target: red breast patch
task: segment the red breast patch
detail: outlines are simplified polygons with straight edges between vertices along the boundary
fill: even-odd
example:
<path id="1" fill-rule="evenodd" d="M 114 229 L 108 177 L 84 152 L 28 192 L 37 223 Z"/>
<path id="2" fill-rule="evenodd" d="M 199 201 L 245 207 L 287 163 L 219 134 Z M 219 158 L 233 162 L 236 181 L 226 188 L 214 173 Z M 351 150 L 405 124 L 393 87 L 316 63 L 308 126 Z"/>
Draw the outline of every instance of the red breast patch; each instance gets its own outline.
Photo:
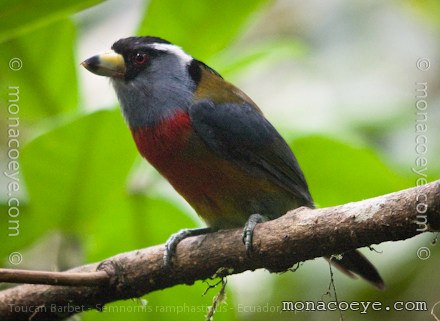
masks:
<path id="1" fill-rule="evenodd" d="M 189 137 L 192 131 L 192 125 L 188 113 L 179 110 L 174 116 L 167 119 L 152 127 L 140 128 L 132 131 L 133 138 L 140 153 L 153 165 L 160 170 L 161 167 L 170 161 L 186 146 Z"/>

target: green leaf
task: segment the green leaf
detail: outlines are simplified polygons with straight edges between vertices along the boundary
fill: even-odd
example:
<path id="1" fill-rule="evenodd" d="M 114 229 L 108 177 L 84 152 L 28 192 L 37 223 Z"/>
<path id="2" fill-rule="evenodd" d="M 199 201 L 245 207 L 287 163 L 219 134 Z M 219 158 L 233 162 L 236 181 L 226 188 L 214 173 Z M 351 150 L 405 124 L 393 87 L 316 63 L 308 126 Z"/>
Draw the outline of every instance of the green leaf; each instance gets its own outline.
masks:
<path id="1" fill-rule="evenodd" d="M 337 205 L 373 197 L 411 187 L 411 181 L 399 175 L 382 160 L 372 148 L 355 146 L 333 139 L 320 136 L 309 136 L 296 139 L 290 144 L 305 174 L 312 195 L 316 203 L 321 207 Z"/>
<path id="2" fill-rule="evenodd" d="M 305 55 L 307 51 L 306 47 L 300 40 L 284 39 L 274 39 L 276 40 L 264 41 L 248 45 L 244 48 L 231 47 L 227 50 L 218 55 L 214 56 L 210 61 L 210 65 L 214 67 L 214 69 L 220 72 L 226 79 L 229 75 L 238 74 L 248 68 L 252 68 L 256 63 L 262 63 L 269 65 L 284 59 L 291 59 L 300 57 Z"/>
<path id="3" fill-rule="evenodd" d="M 70 0 L 66 1 L 50 0 L 43 1 L 33 0 L 24 0 L 8 1 L 4 0 L 0 2 L 0 43 L 6 40 L 11 39 L 37 28 L 44 26 L 68 16 L 74 13 L 101 2 L 103 0 Z M 62 34 L 59 29 L 53 28 L 52 35 Z M 33 35 L 26 35 L 31 38 Z"/>
<path id="4" fill-rule="evenodd" d="M 100 211 L 95 213 L 90 217 L 87 225 L 81 226 L 82 232 L 87 235 L 86 242 L 86 253 L 89 261 L 98 261 L 118 253 L 163 243 L 174 233 L 184 228 L 189 228 L 196 227 L 195 223 L 184 211 L 168 200 L 160 198 L 153 198 L 143 195 L 130 195 L 126 193 L 117 195 L 108 200 L 105 207 Z M 144 191 L 148 194 L 149 190 Z M 98 230 L 95 226 L 99 226 Z"/>
<path id="5" fill-rule="evenodd" d="M 127 129 L 118 110 L 97 112 L 80 118 L 68 124 L 57 128 L 39 137 L 30 143 L 24 148 L 21 158 L 24 176 L 29 195 L 29 210 L 41 221 L 36 228 L 47 230 L 54 228 L 60 228 L 67 232 L 80 233 L 86 228 L 98 228 L 89 225 L 93 217 L 100 214 L 111 200 L 124 191 L 126 178 L 135 158 L 136 153 L 134 145 Z"/>
<path id="6" fill-rule="evenodd" d="M 162 0 L 152 0 L 147 8 L 147 12 L 141 25 L 138 34 L 160 36 L 182 47 L 198 59 L 205 60 L 221 50 L 226 48 L 235 38 L 253 13 L 263 4 L 269 2 L 266 0 L 252 0 L 244 1 L 226 0 L 222 1 L 210 0 L 204 1 L 194 0 L 184 1 Z"/>
<path id="7" fill-rule="evenodd" d="M 74 110 L 78 104 L 78 87 L 75 67 L 77 63 L 74 56 L 75 36 L 75 28 L 71 20 L 63 20 L 25 36 L 0 44 L 0 81 L 2 85 L 0 91 L 3 97 L 15 98 L 8 96 L 9 92 L 16 92 L 8 87 L 18 88 L 18 96 L 19 115 L 21 122 L 30 122 L 58 114 L 62 112 Z M 6 108 L 2 108 L 0 113 L 6 113 Z"/>

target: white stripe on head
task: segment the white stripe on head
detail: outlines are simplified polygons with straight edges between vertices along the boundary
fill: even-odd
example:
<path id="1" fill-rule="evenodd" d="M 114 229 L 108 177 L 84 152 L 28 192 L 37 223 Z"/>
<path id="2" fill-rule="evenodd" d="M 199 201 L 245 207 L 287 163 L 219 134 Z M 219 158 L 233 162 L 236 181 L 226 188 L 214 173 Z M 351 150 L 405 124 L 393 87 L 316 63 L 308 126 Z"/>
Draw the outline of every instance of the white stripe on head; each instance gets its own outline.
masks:
<path id="1" fill-rule="evenodd" d="M 181 60 L 184 65 L 188 65 L 193 59 L 190 55 L 183 51 L 183 49 L 178 46 L 171 44 L 158 43 L 154 43 L 149 45 L 151 47 L 157 50 L 171 53 L 177 56 Z"/>

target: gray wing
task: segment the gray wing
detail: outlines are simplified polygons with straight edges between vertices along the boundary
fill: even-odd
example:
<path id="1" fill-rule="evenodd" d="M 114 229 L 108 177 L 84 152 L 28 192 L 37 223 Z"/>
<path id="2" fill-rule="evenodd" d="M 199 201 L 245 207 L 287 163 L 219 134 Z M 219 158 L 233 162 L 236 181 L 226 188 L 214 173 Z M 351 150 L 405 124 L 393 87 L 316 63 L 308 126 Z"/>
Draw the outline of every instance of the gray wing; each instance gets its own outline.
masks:
<path id="1" fill-rule="evenodd" d="M 290 148 L 277 131 L 255 107 L 248 103 L 233 103 L 217 104 L 206 100 L 195 104 L 189 108 L 189 114 L 195 131 L 200 137 L 212 150 L 223 158 L 231 160 L 246 171 L 262 175 L 295 196 L 305 206 L 314 206 L 306 181 L 297 161 Z"/>

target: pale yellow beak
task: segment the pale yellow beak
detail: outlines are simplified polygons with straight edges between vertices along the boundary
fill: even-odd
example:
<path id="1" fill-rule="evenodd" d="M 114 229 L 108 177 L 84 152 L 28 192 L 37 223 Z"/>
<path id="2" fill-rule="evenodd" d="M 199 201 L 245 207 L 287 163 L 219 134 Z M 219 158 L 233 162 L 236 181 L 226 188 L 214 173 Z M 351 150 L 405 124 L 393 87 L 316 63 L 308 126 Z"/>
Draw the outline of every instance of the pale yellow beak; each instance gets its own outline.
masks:
<path id="1" fill-rule="evenodd" d="M 112 50 L 105 52 L 91 57 L 82 62 L 81 65 L 91 72 L 98 75 L 110 77 L 115 78 L 125 78 L 126 69 L 125 62 L 123 56 L 117 53 Z"/>

